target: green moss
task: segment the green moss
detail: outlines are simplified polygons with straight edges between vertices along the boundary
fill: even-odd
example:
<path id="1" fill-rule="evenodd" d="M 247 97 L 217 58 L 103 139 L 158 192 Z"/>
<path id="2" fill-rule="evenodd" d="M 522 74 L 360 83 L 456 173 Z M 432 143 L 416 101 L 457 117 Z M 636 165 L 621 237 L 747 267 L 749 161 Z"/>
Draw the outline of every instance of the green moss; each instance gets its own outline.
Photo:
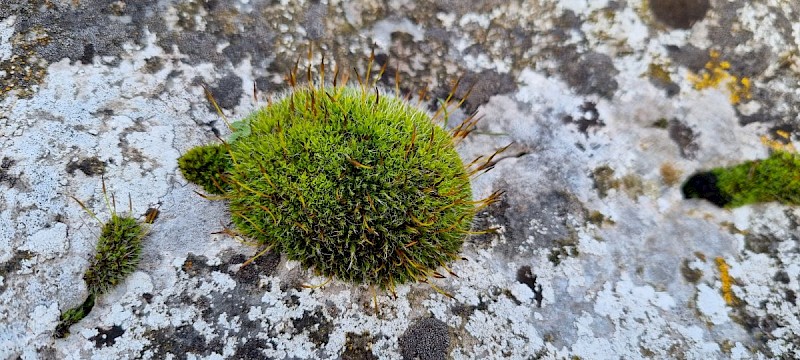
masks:
<path id="1" fill-rule="evenodd" d="M 726 195 L 731 200 L 724 206 L 732 208 L 749 204 L 775 201 L 788 205 L 800 205 L 800 157 L 796 154 L 777 150 L 766 159 L 746 162 L 730 168 L 718 168 L 710 171 L 717 177 L 717 186 L 722 194 Z"/>
<path id="2" fill-rule="evenodd" d="M 654 122 L 653 122 L 652 126 L 658 128 L 663 129 L 667 129 L 669 125 L 669 121 L 665 118 L 659 118 L 659 119 Z"/>
<path id="3" fill-rule="evenodd" d="M 222 194 L 226 185 L 222 179 L 222 175 L 230 165 L 230 161 L 226 150 L 223 145 L 207 145 L 194 148 L 179 158 L 178 165 L 183 175 L 186 179 L 203 187 L 206 192 L 217 194 Z"/>
<path id="4" fill-rule="evenodd" d="M 428 114 L 389 94 L 377 94 L 365 87 L 304 87 L 296 87 L 291 94 L 236 123 L 234 137 L 228 142 L 227 169 L 222 173 L 214 166 L 202 167 L 210 172 L 196 177 L 197 183 L 206 187 L 209 176 L 219 174 L 224 184 L 224 198 L 229 200 L 233 221 L 240 233 L 283 253 L 319 274 L 361 284 L 375 285 L 383 289 L 392 289 L 395 284 L 425 280 L 431 276 L 439 276 L 435 269 L 457 258 L 476 211 L 471 192 L 469 176 L 454 147 L 453 137 L 433 122 Z"/>
<path id="5" fill-rule="evenodd" d="M 95 303 L 95 295 L 90 293 L 86 300 L 79 306 L 68 310 L 61 315 L 60 321 L 55 330 L 54 336 L 58 338 L 62 338 L 69 334 L 69 328 L 87 316 L 92 309 Z"/>
<path id="6" fill-rule="evenodd" d="M 141 255 L 142 241 L 147 232 L 143 225 L 130 216 L 120 216 L 114 210 L 110 220 L 103 224 L 96 246 L 96 253 L 83 277 L 89 292 L 87 299 L 78 307 L 65 311 L 62 315 L 54 333 L 54 337 L 64 337 L 69 334 L 69 327 L 87 316 L 92 309 L 96 298 L 120 283 L 136 269 Z M 93 217 L 97 218 L 84 204 L 78 201 L 81 206 Z"/>
<path id="7" fill-rule="evenodd" d="M 146 230 L 134 219 L 130 217 L 122 217 L 114 214 L 111 219 L 104 225 L 96 247 L 96 255 L 92 260 L 89 268 L 84 275 L 84 279 L 91 294 L 100 295 L 119 283 L 136 269 L 141 254 L 142 240 Z"/>

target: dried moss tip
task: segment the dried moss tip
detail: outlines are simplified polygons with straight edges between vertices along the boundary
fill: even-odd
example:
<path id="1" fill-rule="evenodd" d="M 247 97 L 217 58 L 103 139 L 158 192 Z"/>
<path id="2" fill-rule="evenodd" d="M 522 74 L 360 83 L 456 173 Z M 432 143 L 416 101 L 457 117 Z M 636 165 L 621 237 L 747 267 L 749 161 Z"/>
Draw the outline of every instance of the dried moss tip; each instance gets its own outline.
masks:
<path id="1" fill-rule="evenodd" d="M 313 84 L 298 85 L 296 69 L 287 78 L 293 91 L 232 125 L 233 134 L 224 145 L 199 147 L 178 160 L 186 178 L 229 201 L 236 232 L 254 239 L 268 249 L 279 251 L 320 275 L 392 291 L 397 284 L 426 281 L 432 277 L 443 277 L 435 270 L 458 258 L 465 237 L 470 233 L 473 218 L 479 207 L 497 199 L 498 193 L 483 201 L 472 201 L 470 174 L 490 168 L 491 156 L 468 170 L 455 150 L 455 144 L 474 128 L 475 118 L 470 118 L 453 132 L 447 132 L 434 122 L 438 115 L 433 117 L 396 96 L 379 90 L 368 72 L 363 77 L 356 72 L 359 86 Z"/>

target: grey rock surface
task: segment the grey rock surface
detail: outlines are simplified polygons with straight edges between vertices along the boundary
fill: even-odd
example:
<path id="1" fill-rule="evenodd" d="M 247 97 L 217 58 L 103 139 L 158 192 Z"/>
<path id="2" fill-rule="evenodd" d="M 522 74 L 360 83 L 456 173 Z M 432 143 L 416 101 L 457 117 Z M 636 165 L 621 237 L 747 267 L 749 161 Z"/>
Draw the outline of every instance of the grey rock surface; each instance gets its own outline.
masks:
<path id="1" fill-rule="evenodd" d="M 702 201 L 681 199 L 680 185 L 691 173 L 768 156 L 768 142 L 797 145 L 800 119 L 800 2 L 783 0 L 695 2 L 660 0 L 421 1 L 111 0 L 0 0 L 0 358 L 19 359 L 293 359 L 448 358 L 569 359 L 710 358 L 755 359 L 800 357 L 800 250 L 800 209 L 769 203 L 724 210 Z M 396 297 L 379 293 L 380 312 L 374 311 L 371 289 L 335 281 L 318 288 L 325 280 L 272 253 L 242 267 L 260 249 L 219 232 L 231 223 L 224 203 L 202 199 L 177 170 L 177 158 L 193 146 L 215 142 L 230 132 L 206 100 L 202 85 L 208 86 L 230 120 L 242 117 L 286 91 L 283 77 L 298 60 L 304 65 L 310 40 L 316 48 L 312 62 L 325 58 L 347 68 L 363 68 L 374 49 L 377 65 L 387 64 L 383 85 L 409 94 L 429 89 L 420 106 L 434 111 L 460 75 L 463 89 L 475 84 L 473 95 L 450 117 L 455 121 L 475 111 L 483 117 L 477 130 L 457 148 L 466 161 L 513 143 L 491 171 L 472 181 L 476 199 L 503 189 L 506 197 L 481 213 L 475 226 L 497 226 L 498 233 L 470 236 L 452 269 L 460 276 L 434 280 L 452 299 L 423 284 L 400 286 Z M 52 338 L 60 313 L 81 303 L 88 293 L 83 278 L 101 226 L 69 197 L 80 199 L 103 220 L 111 216 L 101 190 L 101 176 L 120 211 L 142 218 L 149 208 L 161 210 L 146 239 L 139 269 L 117 288 L 98 298 L 94 309 L 63 339 Z"/>

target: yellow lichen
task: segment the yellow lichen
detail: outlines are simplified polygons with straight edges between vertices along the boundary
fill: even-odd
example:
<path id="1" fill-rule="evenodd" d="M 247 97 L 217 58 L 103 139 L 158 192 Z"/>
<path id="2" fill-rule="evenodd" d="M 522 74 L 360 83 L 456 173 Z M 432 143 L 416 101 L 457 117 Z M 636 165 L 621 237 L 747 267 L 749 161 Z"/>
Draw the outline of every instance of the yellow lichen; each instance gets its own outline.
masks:
<path id="1" fill-rule="evenodd" d="M 717 257 L 715 260 L 720 273 L 721 286 L 721 290 L 724 300 L 727 305 L 732 306 L 736 304 L 737 300 L 734 295 L 732 291 L 732 287 L 733 279 L 729 273 L 729 266 L 722 257 Z"/>
<path id="2" fill-rule="evenodd" d="M 776 135 L 785 140 L 775 140 L 771 139 L 765 135 L 762 135 L 760 138 L 762 143 L 771 149 L 775 151 L 781 151 L 785 152 L 796 153 L 797 151 L 793 144 L 790 140 L 790 133 L 782 130 L 777 130 Z"/>
<path id="3" fill-rule="evenodd" d="M 729 93 L 729 99 L 732 104 L 737 104 L 752 97 L 751 91 L 752 85 L 751 79 L 747 77 L 740 78 L 729 73 L 731 66 L 730 62 L 726 61 L 720 59 L 720 52 L 711 49 L 710 54 L 710 60 L 705 64 L 705 68 L 698 74 L 690 74 L 689 79 L 693 84 L 695 89 L 700 90 L 711 88 L 718 88 L 724 84 Z"/>

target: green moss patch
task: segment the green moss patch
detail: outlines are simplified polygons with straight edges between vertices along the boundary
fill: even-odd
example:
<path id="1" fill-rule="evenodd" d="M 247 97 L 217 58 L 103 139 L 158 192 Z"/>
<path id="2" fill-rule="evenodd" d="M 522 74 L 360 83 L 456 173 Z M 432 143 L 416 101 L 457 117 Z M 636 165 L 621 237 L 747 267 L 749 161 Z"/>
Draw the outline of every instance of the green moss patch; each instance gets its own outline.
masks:
<path id="1" fill-rule="evenodd" d="M 230 159 L 225 148 L 220 145 L 207 145 L 193 148 L 179 159 L 179 168 L 186 179 L 203 187 L 204 190 L 210 193 L 219 194 L 224 193 L 225 182 L 222 179 L 222 175 L 230 165 Z"/>
<path id="2" fill-rule="evenodd" d="M 267 248 L 282 252 L 318 274 L 360 284 L 375 285 L 383 289 L 392 289 L 395 284 L 419 281 L 441 276 L 436 269 L 457 258 L 476 211 L 467 170 L 454 148 L 455 136 L 433 123 L 429 115 L 400 99 L 367 87 L 331 87 L 297 86 L 288 96 L 233 124 L 234 133 L 227 143 L 190 152 L 178 161 L 185 177 L 228 200 L 238 233 L 256 240 Z M 226 149 L 225 156 L 218 157 L 220 149 Z"/>
<path id="3" fill-rule="evenodd" d="M 146 228 L 135 219 L 129 216 L 122 216 L 113 211 L 110 220 L 104 223 L 97 243 L 95 255 L 90 262 L 90 265 L 83 277 L 89 292 L 87 299 L 79 306 L 66 311 L 62 315 L 54 333 L 55 337 L 61 338 L 69 335 L 69 327 L 87 316 L 94 306 L 96 298 L 120 283 L 129 275 L 135 271 L 141 255 L 142 241 L 147 233 Z M 93 217 L 97 219 L 95 215 L 79 202 L 84 209 Z"/>
<path id="4" fill-rule="evenodd" d="M 689 178 L 682 188 L 685 197 L 706 199 L 719 206 L 731 208 L 755 203 L 772 202 L 777 202 L 788 205 L 800 205 L 800 158 L 799 154 L 782 151 L 775 151 L 768 158 L 761 160 L 748 161 L 736 166 L 727 168 L 716 168 L 709 171 L 696 174 Z"/>

